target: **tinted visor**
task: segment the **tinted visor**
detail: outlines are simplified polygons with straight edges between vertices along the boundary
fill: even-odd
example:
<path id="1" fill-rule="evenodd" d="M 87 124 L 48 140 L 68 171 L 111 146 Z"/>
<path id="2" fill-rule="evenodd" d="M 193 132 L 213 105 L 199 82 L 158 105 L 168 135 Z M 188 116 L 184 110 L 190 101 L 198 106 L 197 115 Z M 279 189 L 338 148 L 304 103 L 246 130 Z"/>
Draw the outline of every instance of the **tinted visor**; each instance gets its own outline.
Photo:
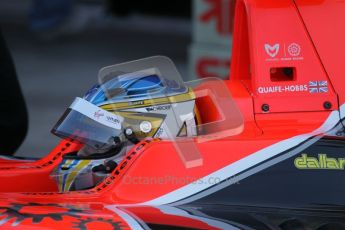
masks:
<path id="1" fill-rule="evenodd" d="M 122 126 L 123 118 L 100 108 L 85 100 L 77 97 L 70 107 L 66 111 L 52 130 L 52 133 L 64 139 L 72 139 L 90 146 L 96 149 L 101 149 L 114 143 L 114 138 L 120 136 L 122 132 Z"/>

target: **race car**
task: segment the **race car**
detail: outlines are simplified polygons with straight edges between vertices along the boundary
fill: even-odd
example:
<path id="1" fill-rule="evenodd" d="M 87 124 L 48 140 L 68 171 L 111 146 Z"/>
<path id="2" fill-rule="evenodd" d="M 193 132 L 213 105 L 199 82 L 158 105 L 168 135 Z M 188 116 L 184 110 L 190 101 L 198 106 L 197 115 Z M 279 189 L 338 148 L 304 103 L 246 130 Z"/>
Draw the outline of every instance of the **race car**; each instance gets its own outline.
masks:
<path id="1" fill-rule="evenodd" d="M 0 163 L 0 228 L 9 229 L 220 229 L 345 229 L 345 188 L 342 180 L 345 168 L 344 106 L 345 100 L 342 62 L 345 34 L 340 28 L 345 8 L 344 2 L 327 0 L 323 1 L 290 0 L 272 1 L 238 0 L 236 6 L 235 25 L 230 80 L 207 78 L 185 83 L 170 58 L 157 56 L 107 67 L 100 70 L 97 84 L 84 95 L 76 98 L 53 128 L 52 133 L 63 139 L 46 157 L 36 161 L 28 159 L 2 159 Z M 319 15 L 327 15 L 322 21 Z"/>

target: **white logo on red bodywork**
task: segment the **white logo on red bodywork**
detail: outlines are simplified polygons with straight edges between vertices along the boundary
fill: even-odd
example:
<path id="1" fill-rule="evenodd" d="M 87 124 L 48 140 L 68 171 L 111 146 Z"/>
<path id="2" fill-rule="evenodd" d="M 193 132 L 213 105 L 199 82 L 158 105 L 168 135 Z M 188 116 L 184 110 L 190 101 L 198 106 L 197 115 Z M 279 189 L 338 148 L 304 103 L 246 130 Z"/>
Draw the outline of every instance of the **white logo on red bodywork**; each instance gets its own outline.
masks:
<path id="1" fill-rule="evenodd" d="M 301 51 L 301 49 L 300 45 L 297 44 L 297 43 L 293 43 L 288 46 L 288 51 L 291 56 L 296 57 L 294 56 L 299 56 Z"/>
<path id="2" fill-rule="evenodd" d="M 267 54 L 273 58 L 277 56 L 278 52 L 279 52 L 280 46 L 279 44 L 276 44 L 272 46 L 268 44 L 265 44 L 264 47 Z"/>

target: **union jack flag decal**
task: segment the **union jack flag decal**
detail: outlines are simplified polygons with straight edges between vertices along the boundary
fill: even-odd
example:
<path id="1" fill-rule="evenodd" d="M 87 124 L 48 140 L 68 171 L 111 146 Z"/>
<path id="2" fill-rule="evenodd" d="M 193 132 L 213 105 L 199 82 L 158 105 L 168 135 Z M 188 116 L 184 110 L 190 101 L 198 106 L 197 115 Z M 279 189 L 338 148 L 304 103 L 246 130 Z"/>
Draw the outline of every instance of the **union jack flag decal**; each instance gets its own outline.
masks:
<path id="1" fill-rule="evenodd" d="M 309 81 L 309 92 L 312 93 L 327 93 L 328 91 L 328 82 L 324 80 L 322 81 Z"/>

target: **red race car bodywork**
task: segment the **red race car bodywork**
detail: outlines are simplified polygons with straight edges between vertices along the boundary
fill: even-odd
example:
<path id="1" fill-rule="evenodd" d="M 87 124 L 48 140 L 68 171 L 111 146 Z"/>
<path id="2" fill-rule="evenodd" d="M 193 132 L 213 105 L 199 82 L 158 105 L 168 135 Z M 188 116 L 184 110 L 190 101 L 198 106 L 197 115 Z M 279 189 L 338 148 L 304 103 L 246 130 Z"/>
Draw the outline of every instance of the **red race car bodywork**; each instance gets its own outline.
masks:
<path id="1" fill-rule="evenodd" d="M 231 69 L 231 79 L 224 82 L 243 117 L 242 132 L 236 135 L 204 141 L 199 138 L 193 140 L 202 158 L 202 164 L 188 167 L 183 162 L 173 142 L 150 139 L 142 141 L 132 148 L 110 176 L 97 186 L 87 190 L 59 193 L 57 184 L 50 175 L 66 154 L 79 150 L 81 146 L 73 142 L 63 141 L 45 157 L 37 161 L 0 159 L 0 227 L 27 229 L 39 228 L 78 229 L 117 229 L 174 226 L 201 229 L 224 229 L 232 227 L 250 226 L 255 228 L 261 225 L 254 221 L 246 223 L 236 218 L 232 208 L 224 208 L 225 217 L 215 208 L 230 205 L 299 209 L 331 209 L 336 206 L 344 208 L 345 202 L 342 179 L 345 168 L 345 156 L 343 150 L 345 143 L 343 128 L 345 95 L 343 90 L 345 86 L 345 69 L 342 64 L 345 51 L 344 11 L 345 5 L 343 1 L 319 0 L 312 1 L 302 0 L 261 0 L 238 0 L 236 4 L 233 49 Z M 281 213 L 280 220 L 265 226 L 280 226 L 291 217 L 300 218 L 304 225 L 316 228 L 328 223 L 330 219 L 314 218 L 289 212 L 289 216 Z M 217 112 L 206 95 L 196 100 L 202 121 L 221 119 L 222 115 Z M 337 213 L 338 217 L 330 217 L 333 222 L 343 219 L 344 214 Z M 208 216 L 195 214 L 192 210 L 205 210 Z M 249 213 L 243 214 L 249 221 L 251 213 L 262 213 L 251 209 Z M 279 214 L 273 211 L 270 215 Z"/>

